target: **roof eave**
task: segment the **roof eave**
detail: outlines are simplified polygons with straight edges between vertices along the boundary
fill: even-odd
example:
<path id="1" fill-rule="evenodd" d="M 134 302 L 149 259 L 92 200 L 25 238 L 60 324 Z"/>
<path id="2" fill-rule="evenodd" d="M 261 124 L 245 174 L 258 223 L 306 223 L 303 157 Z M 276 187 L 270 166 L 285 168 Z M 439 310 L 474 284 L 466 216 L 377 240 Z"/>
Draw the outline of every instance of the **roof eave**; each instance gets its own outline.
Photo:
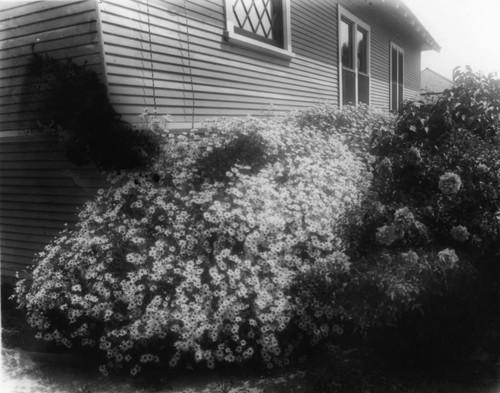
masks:
<path id="1" fill-rule="evenodd" d="M 378 0 L 382 3 L 390 4 L 395 10 L 398 14 L 398 16 L 402 16 L 408 22 L 416 36 L 421 42 L 421 47 L 422 51 L 434 50 L 440 52 L 441 48 L 437 42 L 418 19 L 408 6 L 401 0 Z"/>

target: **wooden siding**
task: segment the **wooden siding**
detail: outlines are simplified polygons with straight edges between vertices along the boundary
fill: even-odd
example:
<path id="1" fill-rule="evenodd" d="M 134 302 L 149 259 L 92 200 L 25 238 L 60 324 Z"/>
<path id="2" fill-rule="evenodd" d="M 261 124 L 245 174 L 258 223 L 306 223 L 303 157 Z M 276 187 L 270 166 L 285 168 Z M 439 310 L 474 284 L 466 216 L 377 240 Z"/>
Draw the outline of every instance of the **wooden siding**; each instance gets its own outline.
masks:
<path id="1" fill-rule="evenodd" d="M 77 167 L 68 161 L 54 140 L 35 138 L 3 138 L 0 143 L 0 225 L 1 269 L 2 277 L 13 277 L 16 272 L 31 264 L 35 253 L 41 251 L 46 244 L 65 227 L 65 223 L 74 224 L 77 218 L 76 211 L 83 203 L 94 195 L 98 187 L 104 184 L 103 176 L 93 167 Z"/>
<path id="2" fill-rule="evenodd" d="M 110 98 L 115 108 L 127 121 L 138 123 L 138 115 L 146 107 L 173 116 L 175 128 L 199 127 L 202 121 L 215 116 L 239 116 L 264 113 L 270 110 L 278 112 L 305 107 L 325 99 L 338 103 L 338 3 L 371 26 L 371 105 L 387 109 L 389 104 L 389 50 L 391 40 L 405 50 L 405 98 L 418 97 L 420 82 L 420 46 L 407 33 L 386 22 L 384 11 L 370 8 L 365 0 L 291 0 L 292 48 L 295 57 L 288 60 L 230 44 L 223 37 L 225 21 L 224 0 L 107 0 L 99 4 L 94 0 L 7 2 L 0 3 L 0 140 L 0 237 L 2 276 L 13 276 L 17 270 L 31 263 L 33 256 L 64 227 L 64 222 L 75 223 L 77 207 L 94 195 L 96 188 L 104 183 L 101 176 L 94 168 L 77 168 L 66 160 L 54 141 L 24 133 L 35 128 L 37 95 L 26 93 L 27 65 L 33 50 L 62 59 L 69 58 L 80 64 L 86 63 L 96 71 L 107 84 Z"/>
<path id="3" fill-rule="evenodd" d="M 103 74 L 102 49 L 99 38 L 96 5 L 93 0 L 74 0 L 72 1 L 63 1 L 0 2 L 0 9 L 0 74 L 0 136 L 11 135 L 20 131 L 36 129 L 36 112 L 31 108 L 36 108 L 37 95 L 29 92 L 29 88 L 26 83 L 28 77 L 27 66 L 31 60 L 33 51 L 60 59 L 70 58 L 78 64 L 86 64 L 100 74 Z"/>
<path id="4" fill-rule="evenodd" d="M 196 128 L 206 119 L 218 116 L 243 116 L 249 114 L 261 114 L 270 110 L 280 112 L 307 106 L 325 99 L 338 103 L 338 50 L 337 1 L 319 0 L 291 0 L 292 50 L 296 57 L 287 60 L 229 44 L 223 37 L 225 22 L 224 0 L 185 1 L 180 0 L 108 0 L 100 4 L 106 66 L 111 101 L 127 121 L 138 124 L 138 115 L 146 107 L 150 109 L 156 107 L 159 113 L 172 115 L 174 122 L 172 128 Z M 341 0 L 340 4 L 371 26 L 371 105 L 385 109 L 389 108 L 389 57 L 391 40 L 405 49 L 405 98 L 418 98 L 420 82 L 420 46 L 406 32 L 386 23 L 387 11 L 373 8 L 361 0 Z"/>
<path id="5" fill-rule="evenodd" d="M 210 1 L 153 0 L 147 1 L 108 0 L 100 5 L 105 56 L 110 96 L 115 107 L 129 122 L 138 123 L 138 114 L 146 107 L 152 109 L 156 103 L 159 113 L 172 115 L 174 121 L 173 128 L 187 128 L 198 127 L 202 121 L 215 116 L 238 116 L 263 113 L 271 109 L 277 112 L 308 106 L 324 99 L 338 101 L 336 5 L 324 0 L 292 0 L 291 11 L 293 60 L 286 60 L 228 44 L 223 37 L 225 21 L 224 0 Z"/>
<path id="6" fill-rule="evenodd" d="M 104 71 L 98 27 L 96 3 L 92 0 L 78 1 L 0 2 L 0 202 L 0 257 L 2 280 L 13 277 L 16 273 L 32 263 L 35 253 L 41 251 L 48 242 L 63 229 L 66 223 L 73 224 L 76 220 L 76 210 L 95 193 L 97 187 L 103 184 L 103 179 L 99 172 L 91 167 L 78 168 L 68 162 L 54 140 L 36 131 L 37 103 L 41 96 L 34 93 L 27 83 L 29 77 L 27 66 L 31 59 L 32 52 L 45 53 L 62 60 L 69 58 L 80 65 L 86 63 L 102 76 Z"/>

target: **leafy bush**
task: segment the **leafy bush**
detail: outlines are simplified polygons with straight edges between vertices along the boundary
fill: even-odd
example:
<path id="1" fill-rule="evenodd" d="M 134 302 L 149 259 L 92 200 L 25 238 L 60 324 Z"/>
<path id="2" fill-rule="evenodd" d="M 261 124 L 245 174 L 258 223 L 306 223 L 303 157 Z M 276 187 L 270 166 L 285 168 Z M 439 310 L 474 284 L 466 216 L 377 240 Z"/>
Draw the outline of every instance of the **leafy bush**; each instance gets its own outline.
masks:
<path id="1" fill-rule="evenodd" d="M 372 189 L 373 201 L 366 201 L 363 229 L 354 235 L 354 244 L 364 244 L 356 249 L 362 257 L 368 260 L 387 252 L 394 256 L 401 252 L 415 252 L 419 259 L 430 252 L 440 251 L 437 258 L 452 267 L 441 280 L 429 280 L 425 290 L 421 291 L 419 303 L 423 313 L 407 312 L 402 314 L 398 334 L 403 334 L 398 342 L 413 343 L 418 352 L 434 359 L 447 359 L 465 349 L 472 350 L 486 333 L 477 327 L 487 325 L 497 314 L 498 284 L 492 277 L 497 277 L 500 239 L 500 141 L 497 136 L 500 123 L 500 81 L 492 77 L 474 73 L 469 69 L 455 72 L 455 84 L 435 103 L 410 102 L 402 107 L 394 127 L 375 129 L 372 150 L 375 156 Z M 467 330 L 458 328 L 457 323 L 467 326 Z"/>
<path id="2" fill-rule="evenodd" d="M 210 368 L 219 363 L 260 362 L 270 367 L 286 364 L 297 350 L 341 334 L 340 317 L 343 310 L 332 301 L 331 294 L 323 291 L 320 299 L 321 286 L 329 288 L 336 275 L 343 276 L 349 271 L 350 262 L 344 251 L 344 227 L 352 218 L 371 181 L 365 164 L 332 134 L 305 127 L 301 129 L 287 120 L 249 118 L 212 124 L 205 137 L 190 134 L 168 139 L 164 152 L 149 173 L 127 173 L 112 178 L 112 185 L 84 207 L 79 216 L 80 220 L 75 229 L 65 231 L 41 253 L 31 277 L 18 283 L 16 291 L 18 302 L 27 313 L 29 323 L 38 330 L 38 337 L 68 346 L 97 348 L 107 358 L 100 369 L 106 373 L 108 368 L 127 369 L 134 375 L 142 368 L 168 363 L 172 367 L 203 361 Z"/>
<path id="3" fill-rule="evenodd" d="M 406 135 L 418 113 L 404 122 L 405 108 L 394 128 L 392 117 L 364 107 L 339 110 L 326 103 L 282 118 L 222 120 L 209 124 L 204 134 L 188 133 L 167 138 L 164 150 L 147 173 L 129 172 L 111 178 L 111 185 L 82 209 L 78 226 L 59 235 L 39 257 L 31 276 L 17 284 L 16 298 L 40 338 L 72 347 L 95 348 L 105 359 L 100 370 L 123 369 L 135 374 L 142 368 L 178 367 L 195 362 L 209 366 L 254 362 L 272 367 L 286 364 L 319 343 L 334 345 L 345 330 L 365 332 L 413 319 L 444 301 L 462 279 L 472 274 L 466 256 L 478 247 L 476 238 L 493 249 L 496 230 L 491 214 L 495 205 L 495 173 L 465 168 L 466 161 L 472 164 L 475 153 L 487 168 L 495 168 L 492 144 L 480 134 L 462 132 L 453 124 L 430 143 L 426 132 L 412 139 Z M 163 128 L 155 116 L 144 115 L 151 128 Z M 460 211 L 474 207 L 477 200 L 482 207 L 461 219 Z M 469 158 L 459 153 L 465 145 L 471 153 Z M 425 317 L 418 322 L 429 328 Z"/>
<path id="4" fill-rule="evenodd" d="M 35 54 L 30 65 L 28 93 L 36 98 L 36 106 L 31 105 L 40 128 L 57 136 L 69 159 L 79 165 L 91 162 L 104 169 L 127 169 L 145 166 L 159 151 L 160 138 L 155 132 L 144 130 L 135 130 L 116 113 L 108 99 L 106 89 L 95 72 L 84 66 L 80 66 L 70 60 L 65 63 L 50 57 Z"/>
<path id="5" fill-rule="evenodd" d="M 395 128 L 376 131 L 373 150 L 376 156 L 374 189 L 378 194 L 380 202 L 395 209 L 404 206 L 410 207 L 413 213 L 430 231 L 430 235 L 436 243 L 460 248 L 490 259 L 499 252 L 500 182 L 500 141 L 497 136 L 500 123 L 500 81 L 469 71 L 465 72 L 456 71 L 455 85 L 442 96 L 435 104 L 409 103 L 401 109 Z"/>

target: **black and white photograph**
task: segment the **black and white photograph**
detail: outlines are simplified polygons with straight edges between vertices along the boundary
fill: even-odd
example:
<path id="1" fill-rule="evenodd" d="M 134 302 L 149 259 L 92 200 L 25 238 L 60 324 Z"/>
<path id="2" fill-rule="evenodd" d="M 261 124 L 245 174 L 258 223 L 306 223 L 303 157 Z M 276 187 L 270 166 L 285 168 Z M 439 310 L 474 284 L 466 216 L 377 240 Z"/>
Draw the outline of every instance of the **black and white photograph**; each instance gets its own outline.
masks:
<path id="1" fill-rule="evenodd" d="M 0 203 L 1 335 L 0 392 L 5 393 L 500 393 L 500 0 L 0 0 Z"/>

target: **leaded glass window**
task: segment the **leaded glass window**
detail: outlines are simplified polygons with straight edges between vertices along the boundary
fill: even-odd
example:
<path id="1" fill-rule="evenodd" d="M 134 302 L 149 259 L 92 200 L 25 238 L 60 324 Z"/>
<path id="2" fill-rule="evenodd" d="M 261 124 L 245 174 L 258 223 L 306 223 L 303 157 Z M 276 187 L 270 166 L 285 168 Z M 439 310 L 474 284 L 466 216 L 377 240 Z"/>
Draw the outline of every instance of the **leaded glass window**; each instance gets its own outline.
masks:
<path id="1" fill-rule="evenodd" d="M 251 37 L 274 45 L 281 46 L 283 41 L 283 31 L 282 0 L 233 0 L 232 7 L 232 11 L 234 15 L 235 23 L 235 31 L 240 34 L 246 35 Z"/>

